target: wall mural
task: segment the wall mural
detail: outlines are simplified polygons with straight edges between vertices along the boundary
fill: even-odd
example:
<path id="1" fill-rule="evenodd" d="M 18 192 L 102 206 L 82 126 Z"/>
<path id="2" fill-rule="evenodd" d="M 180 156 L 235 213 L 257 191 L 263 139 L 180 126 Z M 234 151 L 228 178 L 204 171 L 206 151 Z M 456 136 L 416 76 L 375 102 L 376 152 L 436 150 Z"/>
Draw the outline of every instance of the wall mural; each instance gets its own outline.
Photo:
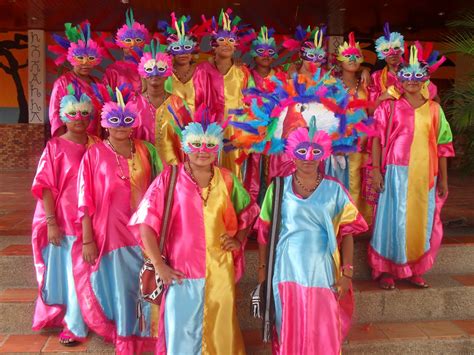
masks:
<path id="1" fill-rule="evenodd" d="M 0 87 L 2 88 L 0 98 L 0 122 L 7 123 L 28 123 L 28 108 L 27 97 L 25 93 L 25 88 L 27 87 L 28 45 L 28 37 L 26 33 L 18 33 L 9 32 L 0 34 Z"/>

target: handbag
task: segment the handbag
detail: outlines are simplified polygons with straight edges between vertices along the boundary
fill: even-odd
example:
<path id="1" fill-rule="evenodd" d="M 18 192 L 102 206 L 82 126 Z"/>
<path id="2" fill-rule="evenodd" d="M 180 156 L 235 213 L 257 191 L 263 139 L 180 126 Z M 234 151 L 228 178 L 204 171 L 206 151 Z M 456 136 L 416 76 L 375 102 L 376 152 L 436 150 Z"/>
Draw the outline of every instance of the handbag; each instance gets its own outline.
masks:
<path id="1" fill-rule="evenodd" d="M 164 282 L 156 272 L 154 266 L 149 258 L 145 258 L 144 263 L 139 275 L 140 290 L 142 299 L 146 301 L 157 305 L 161 304 L 164 288 Z M 169 184 L 167 189 L 168 193 L 166 197 L 164 213 L 160 233 L 160 250 L 162 254 L 164 247 L 166 237 L 168 233 L 168 227 L 176 182 L 177 174 L 177 166 L 173 165 L 171 167 L 171 174 Z M 164 262 L 167 263 L 166 258 L 162 255 Z"/>
<path id="2" fill-rule="evenodd" d="M 274 268 L 276 247 L 278 243 L 281 219 L 281 210 L 283 195 L 283 177 L 274 177 L 275 190 L 272 203 L 272 220 L 269 233 L 270 237 L 267 246 L 268 250 L 267 263 L 267 274 L 266 279 L 263 283 L 258 285 L 251 293 L 251 312 L 254 318 L 263 318 L 263 326 L 262 333 L 263 341 L 267 343 L 271 342 L 272 338 L 272 329 L 275 319 L 275 307 L 273 299 L 273 292 L 272 287 Z"/>
<path id="3" fill-rule="evenodd" d="M 362 196 L 368 204 L 375 206 L 378 202 L 380 192 L 376 191 L 373 181 L 373 167 L 372 163 L 368 163 L 362 168 L 361 175 L 361 192 Z M 390 102 L 390 113 L 389 120 L 386 133 L 386 141 L 390 135 L 392 130 L 392 126 L 394 110 L 394 103 L 392 99 Z M 387 141 L 382 148 L 381 153 L 381 169 L 385 167 L 385 164 L 387 152 Z M 384 174 L 384 171 L 381 170 L 381 173 Z"/>

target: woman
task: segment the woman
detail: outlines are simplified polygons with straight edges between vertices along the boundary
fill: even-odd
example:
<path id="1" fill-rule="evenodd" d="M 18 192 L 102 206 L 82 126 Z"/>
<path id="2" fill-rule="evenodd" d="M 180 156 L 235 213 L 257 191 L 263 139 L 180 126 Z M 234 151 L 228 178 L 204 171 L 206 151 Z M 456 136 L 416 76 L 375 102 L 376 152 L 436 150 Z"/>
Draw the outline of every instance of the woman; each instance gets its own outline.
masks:
<path id="1" fill-rule="evenodd" d="M 137 65 L 140 58 L 139 54 L 143 49 L 144 46 L 150 42 L 150 36 L 149 32 L 145 26 L 134 20 L 132 9 L 128 9 L 126 13 L 126 22 L 121 28 L 117 30 L 115 41 L 116 45 L 122 49 L 124 56 L 124 60 L 119 60 L 114 62 L 108 66 L 104 74 L 103 83 L 113 88 L 117 87 L 121 87 L 124 83 L 132 86 L 134 92 L 139 95 L 142 91 L 142 87 L 141 78 L 137 69 Z"/>
<path id="2" fill-rule="evenodd" d="M 100 103 L 95 99 L 91 84 L 100 82 L 97 78 L 91 75 L 92 70 L 101 63 L 102 57 L 108 53 L 91 38 L 90 24 L 85 21 L 82 25 L 78 25 L 74 27 L 69 23 L 65 24 L 65 29 L 66 39 L 56 35 L 52 36 L 58 44 L 47 48 L 58 56 L 54 63 L 59 66 L 67 60 L 72 65 L 73 70 L 65 73 L 55 81 L 52 89 L 49 107 L 49 119 L 51 126 L 51 134 L 54 138 L 60 136 L 66 132 L 66 128 L 64 123 L 60 117 L 60 104 L 63 93 L 67 91 L 68 85 L 74 82 L 79 86 L 80 90 L 91 98 L 94 104 L 94 111 L 92 115 L 88 129 L 88 133 L 94 135 L 99 135 L 100 131 L 99 121 Z"/>
<path id="3" fill-rule="evenodd" d="M 283 43 L 283 47 L 291 51 L 299 51 L 299 55 L 300 61 L 296 63 L 291 64 L 288 69 L 288 75 L 291 76 L 296 73 L 303 75 L 309 78 L 311 78 L 316 70 L 326 63 L 327 59 L 327 53 L 324 47 L 324 35 L 326 31 L 325 27 L 320 28 L 316 26 L 312 31 L 310 26 L 305 30 L 301 26 L 297 26 L 294 39 L 286 39 Z"/>
<path id="4" fill-rule="evenodd" d="M 149 324 L 144 330 L 140 331 L 136 311 L 136 307 L 139 296 L 138 289 L 139 273 L 143 263 L 143 256 L 139 246 L 127 227 L 128 221 L 152 181 L 161 169 L 161 163 L 158 159 L 154 147 L 149 143 L 130 138 L 133 128 L 137 124 L 134 105 L 117 89 L 114 98 L 107 97 L 106 90 L 101 98 L 105 103 L 101 113 L 101 126 L 107 129 L 109 135 L 105 140 L 97 144 L 84 155 L 79 174 L 79 218 L 82 224 L 83 261 L 75 272 L 79 293 L 79 298 L 85 321 L 92 330 L 114 344 L 116 353 L 123 354 L 132 354 L 153 348 L 156 335 L 153 324 Z M 155 311 L 148 304 L 143 307 L 148 320 Z"/>
<path id="5" fill-rule="evenodd" d="M 186 163 L 177 166 L 177 179 L 174 191 L 168 191 L 171 169 L 167 168 L 151 186 L 129 224 L 139 240 L 143 243 L 145 252 L 150 258 L 158 275 L 162 278 L 166 286 L 159 319 L 159 337 L 155 354 L 195 354 L 199 353 L 222 354 L 245 354 L 245 349 L 237 317 L 235 302 L 235 284 L 243 273 L 243 255 L 247 234 L 259 211 L 235 175 L 225 169 L 214 165 L 223 146 L 223 128 L 216 123 L 214 117 L 209 117 L 207 109 L 199 108 L 194 114 L 194 122 L 187 125 L 182 132 L 182 146 L 187 155 Z M 174 194 L 170 215 L 168 235 L 159 236 L 164 208 L 165 195 Z M 164 250 L 159 250 L 159 239 L 165 237 Z M 163 262 L 161 253 L 168 259 L 168 265 Z"/>
<path id="6" fill-rule="evenodd" d="M 267 93 L 254 92 L 251 106 L 258 120 L 247 122 L 247 127 L 239 123 L 232 123 L 245 129 L 255 137 L 241 140 L 254 143 L 248 147 L 251 151 L 263 151 L 267 154 L 278 154 L 283 150 L 294 162 L 296 169 L 294 173 L 282 178 L 278 178 L 270 185 L 263 202 L 258 226 L 259 236 L 259 283 L 265 282 L 264 340 L 268 341 L 273 336 L 274 354 L 340 354 L 343 338 L 349 329 L 353 306 L 353 301 L 351 289 L 353 248 L 352 235 L 365 231 L 367 226 L 345 189 L 337 180 L 324 176 L 321 162 L 331 154 L 350 149 L 355 150 L 364 123 L 351 109 L 344 106 L 348 99 L 341 82 L 336 80 L 327 80 L 327 75 L 320 77 L 318 71 L 308 82 L 303 75 L 296 76 L 290 81 L 275 82 L 274 94 L 269 97 Z M 306 105 L 303 111 L 297 116 L 284 117 L 283 126 L 292 127 L 289 132 L 278 133 L 280 121 L 279 113 L 302 103 Z M 257 105 L 262 96 L 268 98 L 264 110 Z M 259 127 L 258 133 L 252 127 Z M 266 111 L 268 118 L 261 114 Z"/>
<path id="7" fill-rule="evenodd" d="M 212 111 L 220 122 L 225 122 L 233 111 L 243 108 L 243 95 L 242 90 L 248 87 L 250 78 L 250 71 L 244 66 L 235 64 L 233 58 L 236 49 L 244 47 L 248 39 L 253 37 L 245 35 L 245 29 L 238 26 L 240 19 L 239 17 L 231 18 L 231 10 L 229 9 L 225 12 L 222 10 L 218 21 L 213 19 L 214 26 L 212 30 L 211 42 L 214 52 L 214 57 L 212 62 L 204 62 L 199 64 L 198 67 L 206 72 L 208 82 L 207 85 L 209 98 L 208 103 Z M 222 152 L 219 158 L 220 165 L 231 171 L 242 181 L 244 177 L 244 172 L 240 164 L 236 162 L 242 153 L 239 149 L 227 152 Z M 225 139 L 231 139 L 234 132 L 233 127 L 227 126 L 224 133 Z"/>
<path id="8" fill-rule="evenodd" d="M 374 183 L 377 190 L 381 191 L 377 208 L 373 234 L 369 249 L 369 261 L 374 279 L 379 278 L 380 288 L 391 290 L 395 288 L 395 279 L 406 279 L 413 284 L 423 288 L 428 286 L 422 275 L 432 267 L 441 242 L 443 232 L 440 217 L 440 210 L 447 196 L 447 157 L 454 156 L 451 130 L 442 110 L 438 103 L 424 98 L 421 92 L 423 85 L 441 60 L 436 63 L 426 63 L 421 60 L 430 56 L 423 56 L 421 45 L 411 47 L 409 61 L 402 65 L 398 73 L 398 78 L 402 84 L 404 93 L 399 100 L 383 102 L 377 109 L 375 113 L 377 136 L 374 140 L 372 154 Z M 381 147 L 384 147 L 385 155 L 381 156 Z"/>
<path id="9" fill-rule="evenodd" d="M 162 52 L 160 44 L 152 40 L 149 46 L 145 46 L 144 53 L 138 66 L 138 71 L 140 75 L 144 80 L 145 86 L 144 92 L 136 97 L 135 103 L 139 124 L 134 133 L 134 137 L 153 143 L 156 147 L 161 160 L 166 164 L 176 164 L 183 162 L 184 156 L 181 150 L 179 137 L 175 132 L 173 126 L 174 122 L 174 118 L 169 108 L 176 114 L 178 120 L 186 110 L 184 101 L 178 96 L 171 94 L 170 88 L 172 71 L 173 69 L 171 56 L 166 53 Z M 181 125 L 186 122 L 180 121 Z"/>
<path id="10" fill-rule="evenodd" d="M 171 76 L 171 84 L 172 94 L 181 98 L 192 112 L 198 107 L 203 104 L 208 105 L 209 98 L 206 85 L 208 84 L 205 71 L 201 67 L 192 62 L 192 55 L 199 52 L 199 42 L 206 33 L 205 30 L 206 23 L 188 29 L 190 17 L 185 15 L 177 19 L 174 12 L 171 15 L 171 25 L 164 21 L 159 21 L 158 26 L 167 38 L 167 51 L 173 58 L 173 72 Z"/>
<path id="11" fill-rule="evenodd" d="M 33 195 L 38 200 L 32 226 L 32 245 L 38 285 L 39 296 L 36 303 L 32 329 L 38 330 L 48 327 L 64 327 L 59 336 L 59 342 L 65 346 L 73 346 L 84 340 L 88 331 L 83 319 L 77 298 L 76 289 L 77 284 L 73 276 L 73 270 L 76 266 L 80 257 L 81 242 L 75 226 L 77 211 L 77 181 L 79 166 L 83 155 L 89 146 L 99 139 L 87 135 L 87 128 L 92 117 L 93 106 L 90 98 L 82 92 L 78 85 L 70 84 L 61 99 L 59 115 L 68 130 L 62 136 L 53 138 L 48 142 L 39 162 L 32 188 Z"/>
<path id="12" fill-rule="evenodd" d="M 366 152 L 367 138 L 363 137 L 359 143 L 360 151 L 347 154 L 335 155 L 326 160 L 325 170 L 327 174 L 336 178 L 342 183 L 349 192 L 358 210 L 363 216 L 368 225 L 371 225 L 373 211 L 372 208 L 362 196 L 361 190 L 362 186 L 362 168 L 366 164 L 368 156 Z M 360 66 L 364 59 L 359 43 L 355 41 L 354 32 L 349 33 L 349 42 L 344 42 L 338 49 L 338 54 L 337 59 L 341 68 L 341 79 L 348 94 L 351 101 L 361 103 L 363 99 L 367 105 L 368 92 L 359 75 L 360 71 Z"/>
<path id="13" fill-rule="evenodd" d="M 252 43 L 250 54 L 253 58 L 256 66 L 250 70 L 252 79 L 250 84 L 261 90 L 266 90 L 268 82 L 275 75 L 283 73 L 279 68 L 272 68 L 274 60 L 278 58 L 277 44 L 273 36 L 274 30 L 266 27 L 262 26 L 257 37 Z M 260 202 L 268 185 L 271 180 L 271 176 L 278 175 L 277 172 L 281 163 L 280 159 L 273 157 L 267 158 L 260 154 L 254 153 L 247 158 L 246 172 L 245 176 L 244 185 L 254 200 Z"/>
<path id="14" fill-rule="evenodd" d="M 403 90 L 402 86 L 398 79 L 397 75 L 399 68 L 403 61 L 402 57 L 405 51 L 404 36 L 397 32 L 390 32 L 388 21 L 384 26 L 384 35 L 378 38 L 375 43 L 375 47 L 378 59 L 386 61 L 386 66 L 381 70 L 375 71 L 371 77 L 371 85 L 369 86 L 370 96 L 370 100 L 374 102 L 376 108 L 383 101 L 388 99 L 399 98 Z M 423 84 L 422 93 L 425 98 L 435 99 L 439 101 L 437 94 L 437 89 L 435 85 L 428 80 Z"/>

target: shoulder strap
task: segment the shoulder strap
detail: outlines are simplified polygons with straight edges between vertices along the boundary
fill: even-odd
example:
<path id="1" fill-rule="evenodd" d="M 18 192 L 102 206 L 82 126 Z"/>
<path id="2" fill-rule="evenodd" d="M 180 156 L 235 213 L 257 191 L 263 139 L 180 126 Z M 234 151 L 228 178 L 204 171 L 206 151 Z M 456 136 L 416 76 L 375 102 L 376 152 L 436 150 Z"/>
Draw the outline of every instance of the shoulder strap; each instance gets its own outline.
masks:
<path id="1" fill-rule="evenodd" d="M 160 251 L 163 253 L 164 246 L 166 237 L 168 233 L 168 228 L 170 213 L 172 205 L 176 183 L 177 177 L 177 165 L 171 165 L 171 174 L 166 197 L 164 213 L 162 221 L 161 229 L 160 234 Z"/>
<path id="2" fill-rule="evenodd" d="M 265 309 L 263 321 L 263 342 L 271 342 L 271 330 L 274 319 L 274 307 L 272 287 L 274 267 L 276 246 L 277 244 L 280 230 L 281 214 L 281 209 L 283 193 L 283 177 L 275 177 L 274 181 L 275 187 L 272 204 L 272 217 L 270 229 L 270 237 L 268 245 L 267 274 L 265 284 Z"/>
<path id="3" fill-rule="evenodd" d="M 392 131 L 392 127 L 394 110 L 394 100 L 390 100 L 390 110 L 389 119 L 386 131 L 385 139 L 385 143 L 382 148 L 381 155 L 381 169 L 385 169 L 386 158 L 388 146 L 388 140 Z"/>

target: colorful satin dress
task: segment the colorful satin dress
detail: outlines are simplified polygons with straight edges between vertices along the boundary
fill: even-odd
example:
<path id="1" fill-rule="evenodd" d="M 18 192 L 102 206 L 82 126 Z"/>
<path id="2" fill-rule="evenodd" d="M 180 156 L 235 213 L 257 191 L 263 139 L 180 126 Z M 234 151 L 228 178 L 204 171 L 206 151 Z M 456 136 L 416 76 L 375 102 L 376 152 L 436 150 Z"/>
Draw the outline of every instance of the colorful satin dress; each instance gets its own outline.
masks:
<path id="1" fill-rule="evenodd" d="M 353 203 L 342 185 L 334 178 L 324 177 L 317 189 L 305 200 L 293 192 L 293 175 L 284 177 L 280 229 L 275 255 L 274 273 L 272 285 L 275 305 L 275 331 L 273 348 L 275 354 L 309 354 L 340 354 L 343 338 L 347 333 L 350 326 L 353 307 L 353 295 L 351 290 L 344 299 L 339 302 L 335 285 L 341 274 L 341 260 L 338 245 L 346 235 L 360 233 L 367 230 L 367 225 Z M 258 223 L 258 241 L 262 244 L 268 244 L 274 189 L 273 182 L 266 193 Z"/>
<path id="2" fill-rule="evenodd" d="M 88 330 L 84 322 L 79 305 L 76 292 L 76 281 L 73 276 L 73 270 L 82 256 L 82 242 L 75 224 L 77 216 L 77 183 L 79 167 L 83 156 L 88 146 L 96 142 L 98 138 L 89 137 L 87 146 L 73 142 L 61 137 L 56 137 L 48 141 L 40 159 L 32 187 L 32 194 L 37 199 L 37 203 L 32 226 L 32 246 L 39 294 L 36 302 L 33 320 L 33 330 L 40 330 L 46 327 L 65 327 L 71 332 L 76 340 L 85 340 Z M 46 216 L 43 203 L 43 189 L 50 190 L 54 199 L 56 222 L 63 236 L 60 247 L 49 243 L 47 233 Z"/>
<path id="3" fill-rule="evenodd" d="M 187 124 L 180 112 L 185 108 L 185 104 L 181 98 L 172 94 L 156 109 L 149 101 L 145 93 L 136 97 L 139 125 L 133 132 L 136 138 L 150 142 L 154 144 L 161 160 L 165 164 L 177 164 L 184 161 L 184 153 L 182 152 L 180 139 L 172 124 L 176 124 L 175 119 L 169 109 L 170 106 L 175 113 L 176 117 L 180 119 L 180 124 Z"/>
<path id="4" fill-rule="evenodd" d="M 131 85 L 133 90 L 136 94 L 140 94 L 142 89 L 142 85 L 141 78 L 138 72 L 138 68 L 137 64 L 129 61 L 124 60 L 120 60 L 113 63 L 108 66 L 104 74 L 103 81 L 104 85 L 108 85 L 112 88 L 120 87 L 125 84 Z"/>
<path id="5" fill-rule="evenodd" d="M 250 201 L 250 197 L 236 177 L 226 169 L 215 167 L 215 173 L 211 183 L 211 191 L 206 206 L 202 201 L 196 185 L 183 166 L 179 164 L 169 224 L 170 229 L 165 242 L 164 251 L 170 266 L 186 275 L 182 284 L 173 283 L 165 292 L 160 311 L 159 322 L 159 335 L 155 354 L 245 354 L 245 349 L 238 321 L 235 303 L 235 284 L 243 273 L 244 244 L 241 250 L 234 252 L 223 251 L 221 247 L 221 236 L 226 234 L 232 237 L 239 231 L 253 224 L 259 212 L 258 206 Z M 147 224 L 159 235 L 171 170 L 168 166 L 159 177 L 153 182 L 138 209 L 130 221 L 131 229 L 140 241 L 139 224 Z M 206 187 L 202 194 L 207 197 Z"/>
<path id="6" fill-rule="evenodd" d="M 80 87 L 81 91 L 89 96 L 92 100 L 94 107 L 94 111 L 92 114 L 92 118 L 88 127 L 88 133 L 92 135 L 99 135 L 100 131 L 100 127 L 99 125 L 101 104 L 96 100 L 94 100 L 95 95 L 93 90 L 89 83 L 88 83 L 75 74 L 73 71 L 69 71 L 58 78 L 54 83 L 50 98 L 49 109 L 49 119 L 51 127 L 51 136 L 57 136 L 57 129 L 65 125 L 60 118 L 60 101 L 67 91 L 67 87 L 74 82 Z M 90 75 L 91 82 L 96 83 L 101 82 L 96 78 Z"/>
<path id="7" fill-rule="evenodd" d="M 372 206 L 368 204 L 362 196 L 362 169 L 368 160 L 369 156 L 365 149 L 366 144 L 361 144 L 363 151 L 351 153 L 344 155 L 331 156 L 331 157 L 325 160 L 325 173 L 334 177 L 340 181 L 349 192 L 358 210 L 362 215 L 369 226 L 372 224 L 373 210 Z M 368 93 L 366 87 L 360 86 L 356 95 L 351 94 L 352 99 L 368 99 Z"/>
<path id="8" fill-rule="evenodd" d="M 91 147 L 84 156 L 79 173 L 79 220 L 87 212 L 91 218 L 94 239 L 99 253 L 96 264 L 91 265 L 82 260 L 75 272 L 75 279 L 80 292 L 78 296 L 84 319 L 90 329 L 114 344 L 116 353 L 121 354 L 132 354 L 147 350 L 153 349 L 156 335 L 150 322 L 144 330 L 140 331 L 136 311 L 137 303 L 139 299 L 139 273 L 143 263 L 143 255 L 140 247 L 127 227 L 128 222 L 150 184 L 162 167 L 155 150 L 151 144 L 134 139 L 135 151 L 132 158 L 127 159 L 120 155 L 116 155 L 107 143 L 101 142 Z M 148 304 L 143 304 L 145 318 L 150 320 L 155 309 Z"/>
<path id="9" fill-rule="evenodd" d="M 390 72 L 387 65 L 381 70 L 375 71 L 371 76 L 372 84 L 368 87 L 369 93 L 369 97 L 371 101 L 376 101 L 380 95 L 388 90 L 389 94 L 394 97 L 398 99 L 403 91 L 403 89 L 395 73 Z M 437 86 L 430 81 L 427 81 L 423 86 L 422 90 L 422 94 L 424 98 L 429 99 L 434 99 L 437 95 Z"/>
<path id="10" fill-rule="evenodd" d="M 173 72 L 171 77 L 172 83 L 172 94 L 177 96 L 181 98 L 187 105 L 191 112 L 194 112 L 196 107 L 203 105 L 209 106 L 209 102 L 210 96 L 208 92 L 208 87 L 207 74 L 205 70 L 203 70 L 203 66 L 197 65 L 191 78 L 185 83 L 181 82 Z"/>
<path id="11" fill-rule="evenodd" d="M 375 278 L 386 272 L 397 278 L 405 278 L 422 275 L 431 268 L 440 245 L 443 234 L 440 212 L 446 198 L 439 198 L 436 189 L 439 157 L 454 157 L 450 127 L 439 104 L 430 100 L 415 110 L 404 97 L 394 102 L 394 110 L 390 136 L 386 138 L 387 126 L 390 115 L 390 103 L 384 101 L 375 112 L 377 135 L 387 150 L 384 183 L 385 187 L 379 198 L 374 225 L 373 235 L 369 247 L 369 262 Z"/>
<path id="12" fill-rule="evenodd" d="M 198 65 L 199 68 L 207 73 L 207 84 L 209 97 L 208 102 L 213 112 L 216 113 L 220 121 L 227 120 L 230 110 L 243 108 L 243 95 L 242 90 L 247 88 L 251 79 L 249 70 L 244 66 L 240 66 L 232 65 L 225 75 L 221 74 L 214 64 L 207 62 L 203 62 Z M 242 181 L 244 176 L 241 165 L 236 163 L 236 159 L 242 154 L 241 150 L 236 149 L 229 152 L 222 152 L 220 156 L 220 165 L 230 170 Z M 228 125 L 224 133 L 225 139 L 230 139 L 235 131 L 232 125 Z"/>

